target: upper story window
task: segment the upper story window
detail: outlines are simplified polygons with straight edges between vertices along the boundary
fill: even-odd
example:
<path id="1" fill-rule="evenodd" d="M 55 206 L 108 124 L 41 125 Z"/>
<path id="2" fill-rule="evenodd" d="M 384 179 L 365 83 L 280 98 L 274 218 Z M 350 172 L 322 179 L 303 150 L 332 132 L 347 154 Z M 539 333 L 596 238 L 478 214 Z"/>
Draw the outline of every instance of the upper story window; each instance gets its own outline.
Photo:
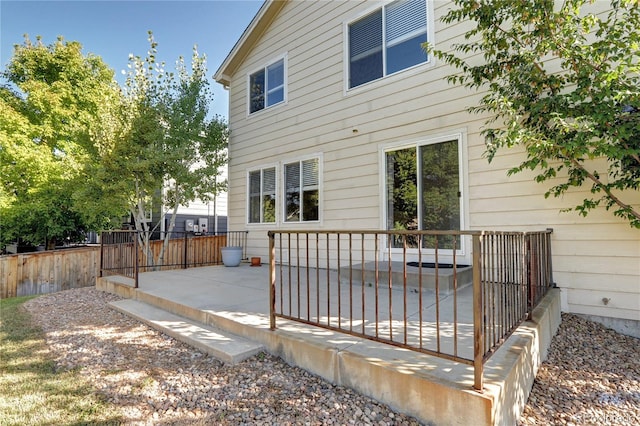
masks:
<path id="1" fill-rule="evenodd" d="M 249 75 L 249 113 L 257 112 L 285 101 L 285 58 L 280 59 Z"/>
<path id="2" fill-rule="evenodd" d="M 421 45 L 427 41 L 427 13 L 426 0 L 397 0 L 348 25 L 349 88 L 353 88 L 372 81 L 427 61 L 427 56 Z"/>

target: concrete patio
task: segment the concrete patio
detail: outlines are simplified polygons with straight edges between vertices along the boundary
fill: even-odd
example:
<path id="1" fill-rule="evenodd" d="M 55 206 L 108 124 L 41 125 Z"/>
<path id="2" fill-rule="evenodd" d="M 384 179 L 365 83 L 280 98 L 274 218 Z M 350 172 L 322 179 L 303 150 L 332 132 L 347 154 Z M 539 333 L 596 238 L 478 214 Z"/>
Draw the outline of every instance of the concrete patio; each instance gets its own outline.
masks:
<path id="1" fill-rule="evenodd" d="M 525 321 L 485 365 L 483 393 L 473 390 L 473 367 L 463 364 L 317 327 L 278 318 L 276 330 L 269 330 L 269 270 L 267 266 L 255 267 L 244 264 L 236 268 L 216 266 L 140 274 L 138 289 L 133 288 L 132 280 L 116 276 L 98 278 L 97 288 L 153 306 L 173 315 L 167 321 L 184 318 L 248 340 L 290 363 L 310 371 L 333 383 L 349 387 L 389 405 L 396 410 L 414 416 L 426 424 L 443 425 L 507 425 L 515 423 L 525 404 L 536 373 L 560 321 L 559 290 L 552 290 L 535 310 L 532 321 Z M 460 290 L 458 298 L 459 321 L 468 323 L 470 316 L 470 288 Z M 473 340 L 468 328 L 459 332 L 458 351 L 467 357 L 472 351 Z M 442 321 L 450 304 L 451 295 L 441 295 Z M 423 323 L 433 322 L 430 312 L 434 306 L 424 306 Z M 417 307 L 409 305 L 406 312 L 415 326 Z M 415 335 L 415 327 L 407 332 Z M 331 315 L 338 310 L 331 307 Z"/>

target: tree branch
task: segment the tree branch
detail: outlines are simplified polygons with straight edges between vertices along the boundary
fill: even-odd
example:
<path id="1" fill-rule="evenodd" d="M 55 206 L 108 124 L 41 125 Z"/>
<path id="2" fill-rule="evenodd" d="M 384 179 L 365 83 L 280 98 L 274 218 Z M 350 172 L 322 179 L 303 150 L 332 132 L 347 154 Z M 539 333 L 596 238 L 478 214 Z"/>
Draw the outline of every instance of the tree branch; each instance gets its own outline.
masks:
<path id="1" fill-rule="evenodd" d="M 640 220 L 640 213 L 634 209 L 629 205 L 623 202 L 615 195 L 612 192 L 600 179 L 586 169 L 583 165 L 578 162 L 575 158 L 569 157 L 572 164 L 577 168 L 583 171 L 587 177 L 593 181 L 612 201 L 623 209 L 631 214 L 635 218 Z"/>

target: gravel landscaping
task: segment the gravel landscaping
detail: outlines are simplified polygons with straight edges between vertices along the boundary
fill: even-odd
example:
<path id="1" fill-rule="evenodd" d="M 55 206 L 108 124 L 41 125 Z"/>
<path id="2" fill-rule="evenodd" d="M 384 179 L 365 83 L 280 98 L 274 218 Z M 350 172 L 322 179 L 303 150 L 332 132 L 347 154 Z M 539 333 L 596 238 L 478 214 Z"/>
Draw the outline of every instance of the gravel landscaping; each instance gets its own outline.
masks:
<path id="1" fill-rule="evenodd" d="M 66 291 L 32 299 L 24 305 L 35 321 L 43 327 L 48 344 L 56 359 L 59 369 L 77 369 L 91 382 L 102 397 L 121 408 L 126 423 L 133 425 L 183 424 L 194 425 L 285 424 L 338 425 L 358 424 L 395 425 L 418 425 L 415 419 L 395 412 L 383 404 L 358 394 L 347 388 L 334 386 L 301 369 L 290 366 L 278 358 L 263 353 L 235 366 L 225 365 L 215 359 L 109 308 L 106 303 L 120 298 L 89 287 Z M 564 315 L 561 330 L 553 341 L 548 361 L 541 368 L 520 425 L 547 424 L 640 425 L 640 341 L 617 333 L 572 315 Z"/>
<path id="2" fill-rule="evenodd" d="M 583 319 L 575 315 L 563 314 L 560 329 L 553 339 L 548 358 L 539 370 L 530 396 L 521 419 L 520 425 L 640 425 L 640 339 L 622 335 L 597 323 Z"/>

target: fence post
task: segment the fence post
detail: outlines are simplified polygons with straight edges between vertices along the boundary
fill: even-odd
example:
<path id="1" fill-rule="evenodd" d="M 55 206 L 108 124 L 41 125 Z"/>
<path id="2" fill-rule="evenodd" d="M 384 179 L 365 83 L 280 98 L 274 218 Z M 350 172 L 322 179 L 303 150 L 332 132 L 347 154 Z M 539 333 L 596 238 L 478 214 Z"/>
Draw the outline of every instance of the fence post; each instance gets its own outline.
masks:
<path id="1" fill-rule="evenodd" d="M 481 235 L 475 234 L 472 236 L 473 256 L 473 306 L 474 328 L 474 388 L 478 391 L 482 392 L 483 388 L 483 369 L 484 347 L 484 331 L 482 313 L 483 304 L 481 276 L 482 267 L 481 258 L 481 246 L 480 241 Z"/>
<path id="2" fill-rule="evenodd" d="M 134 232 L 134 264 L 135 262 L 134 269 L 134 288 L 138 289 L 139 283 L 139 247 L 139 231 Z"/>
<path id="3" fill-rule="evenodd" d="M 184 246 L 183 265 L 183 269 L 186 269 L 187 267 L 188 246 L 188 234 L 186 231 L 184 234 Z"/>
<path id="4" fill-rule="evenodd" d="M 276 299 L 275 288 L 276 282 L 275 259 L 275 236 L 273 231 L 268 231 L 269 245 L 269 259 L 270 281 L 270 329 L 275 330 L 276 326 L 275 307 Z"/>
<path id="5" fill-rule="evenodd" d="M 105 232 L 103 231 L 101 232 L 100 245 L 100 261 L 99 266 L 100 264 L 99 271 L 99 277 L 103 277 L 104 256 L 104 238 Z"/>

